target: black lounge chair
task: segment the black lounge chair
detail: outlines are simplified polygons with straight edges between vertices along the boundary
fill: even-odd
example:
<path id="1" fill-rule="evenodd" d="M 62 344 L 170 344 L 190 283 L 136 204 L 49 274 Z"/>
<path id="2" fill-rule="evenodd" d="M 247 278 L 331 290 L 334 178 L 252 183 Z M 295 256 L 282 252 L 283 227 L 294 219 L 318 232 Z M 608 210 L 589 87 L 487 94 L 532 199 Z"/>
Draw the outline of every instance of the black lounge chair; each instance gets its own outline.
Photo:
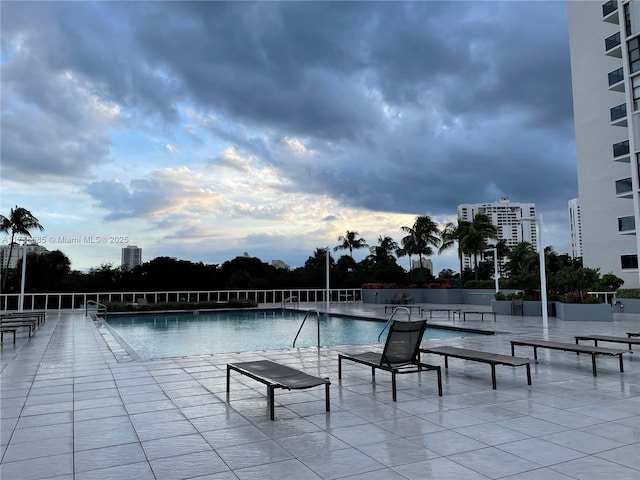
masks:
<path id="1" fill-rule="evenodd" d="M 433 370 L 437 371 L 438 393 L 442 397 L 441 367 L 420 362 L 419 355 L 419 349 L 426 326 L 426 320 L 410 322 L 404 321 L 395 321 L 391 324 L 384 348 L 383 353 L 371 352 L 366 352 L 358 354 L 339 354 L 338 378 L 342 378 L 342 361 L 347 360 L 366 365 L 371 367 L 373 380 L 375 383 L 375 370 L 379 369 L 390 372 L 392 376 L 392 395 L 393 401 L 397 401 L 396 386 L 396 374 L 416 373 L 425 370 Z"/>
<path id="2" fill-rule="evenodd" d="M 267 360 L 261 361 L 256 361 L 227 364 L 226 390 L 228 396 L 230 389 L 230 371 L 233 370 L 238 372 L 262 383 L 267 385 L 267 392 L 270 414 L 270 419 L 274 421 L 275 415 L 274 388 L 280 388 L 289 390 L 298 389 L 305 389 L 325 384 L 325 397 L 326 411 L 330 411 L 330 400 L 329 391 L 330 381 L 328 378 L 324 378 L 313 376 L 299 370 Z"/>
<path id="3" fill-rule="evenodd" d="M 594 377 L 597 376 L 596 357 L 599 355 L 618 356 L 619 360 L 619 369 L 621 373 L 624 372 L 622 355 L 626 353 L 630 353 L 630 350 L 616 349 L 606 348 L 587 345 L 566 343 L 562 342 L 539 340 L 511 340 L 511 353 L 515 357 L 515 346 L 528 346 L 533 347 L 534 355 L 534 359 L 538 360 L 537 351 L 538 348 L 544 348 L 559 351 L 590 354 L 592 359 L 592 372 Z"/>
<path id="4" fill-rule="evenodd" d="M 538 361 L 527 358 L 511 356 L 476 350 L 449 346 L 440 346 L 426 349 L 421 349 L 420 352 L 425 353 L 436 354 L 444 356 L 445 369 L 448 369 L 448 357 L 452 357 L 472 361 L 490 364 L 492 377 L 492 389 L 497 389 L 496 374 L 496 365 L 503 365 L 515 367 L 524 365 L 526 367 L 527 383 L 531 386 L 531 377 L 530 364 Z"/>
<path id="5" fill-rule="evenodd" d="M 511 315 L 515 315 L 518 311 L 519 312 L 522 317 L 524 314 L 524 300 L 522 299 L 514 299 L 512 300 L 511 309 Z"/>

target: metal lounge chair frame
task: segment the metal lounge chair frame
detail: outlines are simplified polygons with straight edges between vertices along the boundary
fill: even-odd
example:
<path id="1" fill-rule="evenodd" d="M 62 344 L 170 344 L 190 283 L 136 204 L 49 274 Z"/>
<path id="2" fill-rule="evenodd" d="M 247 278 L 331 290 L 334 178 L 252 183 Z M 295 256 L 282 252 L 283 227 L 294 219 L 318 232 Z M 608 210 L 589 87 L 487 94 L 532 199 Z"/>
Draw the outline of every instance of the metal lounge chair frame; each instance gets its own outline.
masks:
<path id="1" fill-rule="evenodd" d="M 305 389 L 321 385 L 325 385 L 325 399 L 326 411 L 330 411 L 330 399 L 329 390 L 330 382 L 329 378 L 323 378 L 310 375 L 304 372 L 288 366 L 283 365 L 267 360 L 255 361 L 227 364 L 226 388 L 227 396 L 229 396 L 230 386 L 230 374 L 231 370 L 236 371 L 266 385 L 271 420 L 275 419 L 275 413 L 274 390 L 278 388 L 290 390 L 299 389 Z"/>
<path id="2" fill-rule="evenodd" d="M 511 314 L 515 316 L 516 312 L 520 312 L 520 316 L 524 316 L 524 300 L 520 298 L 521 299 L 514 299 L 512 300 L 511 309 Z"/>
<path id="3" fill-rule="evenodd" d="M 382 353 L 374 352 L 366 352 L 358 354 L 338 354 L 338 377 L 342 379 L 342 361 L 347 360 L 366 365 L 371 367 L 372 381 L 375 382 L 375 373 L 377 368 L 392 373 L 392 395 L 393 401 L 397 401 L 397 393 L 396 374 L 416 373 L 425 370 L 435 370 L 437 374 L 438 390 L 438 395 L 442 397 L 441 367 L 424 363 L 419 359 L 419 349 L 426 326 L 426 319 L 412 322 L 402 321 L 394 321 L 391 325 Z"/>

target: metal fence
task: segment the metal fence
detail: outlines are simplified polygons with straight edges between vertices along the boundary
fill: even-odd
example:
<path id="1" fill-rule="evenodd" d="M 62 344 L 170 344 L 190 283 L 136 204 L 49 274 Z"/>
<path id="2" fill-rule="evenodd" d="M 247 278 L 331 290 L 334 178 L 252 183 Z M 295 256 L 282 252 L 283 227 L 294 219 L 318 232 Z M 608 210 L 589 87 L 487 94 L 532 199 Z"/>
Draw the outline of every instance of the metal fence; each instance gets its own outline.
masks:
<path id="1" fill-rule="evenodd" d="M 23 310 L 46 310 L 83 309 L 89 300 L 101 303 L 140 303 L 141 298 L 146 304 L 185 302 L 193 303 L 202 302 L 226 302 L 235 300 L 246 299 L 254 301 L 259 304 L 276 304 L 280 305 L 288 298 L 296 297 L 298 302 L 302 303 L 307 302 L 362 302 L 362 292 L 360 288 L 355 289 L 330 289 L 327 300 L 327 289 L 299 289 L 257 290 L 247 289 L 204 291 L 165 291 L 151 292 L 139 291 L 117 292 L 74 293 L 68 292 L 46 293 L 25 293 L 23 303 Z M 0 294 L 0 311 L 6 311 L 20 310 L 21 294 Z"/>

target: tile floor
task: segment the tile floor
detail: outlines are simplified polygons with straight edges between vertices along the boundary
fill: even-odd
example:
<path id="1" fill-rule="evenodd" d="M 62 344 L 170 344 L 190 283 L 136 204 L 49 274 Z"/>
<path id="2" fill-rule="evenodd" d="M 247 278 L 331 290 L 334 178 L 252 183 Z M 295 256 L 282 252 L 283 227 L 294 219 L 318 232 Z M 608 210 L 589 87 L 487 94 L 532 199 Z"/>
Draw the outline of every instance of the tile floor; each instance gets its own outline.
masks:
<path id="1" fill-rule="evenodd" d="M 438 398 L 434 372 L 398 377 L 398 402 L 391 401 L 390 378 L 382 371 L 372 385 L 369 368 L 353 363 L 345 363 L 342 382 L 337 379 L 337 355 L 339 351 L 362 351 L 364 347 L 311 348 L 137 361 L 106 331 L 78 312 L 53 313 L 32 338 L 19 337 L 16 346 L 6 339 L 1 348 L 0 399 L 1 418 L 0 477 L 4 480 L 179 479 L 293 479 L 408 480 L 421 479 L 600 480 L 608 476 L 617 480 L 640 479 L 640 360 L 637 353 L 624 356 L 625 373 L 619 373 L 617 358 L 605 357 L 598 359 L 598 377 L 592 377 L 590 357 L 541 349 L 538 364 L 532 367 L 532 386 L 527 386 L 524 368 L 497 367 L 498 390 L 491 390 L 490 366 L 451 358 L 448 371 L 443 370 L 444 395 Z M 543 332 L 541 318 L 498 316 L 497 321 L 457 320 L 454 324 L 500 332 L 496 335 L 428 341 L 429 345 L 455 345 L 509 354 L 509 338 L 542 338 L 573 342 L 573 335 L 594 333 L 624 335 L 628 331 L 640 331 L 640 315 L 616 314 L 613 322 L 564 322 L 550 317 L 548 330 Z M 230 398 L 224 390 L 227 362 L 268 359 L 331 378 L 331 413 L 324 412 L 324 387 L 292 392 L 276 391 L 276 421 L 269 421 L 264 385 L 232 372 Z M 382 306 L 340 303 L 330 307 L 337 312 L 385 317 Z M 452 325 L 446 318 L 433 318 L 429 323 Z M 442 365 L 441 357 L 425 356 L 425 361 Z"/>

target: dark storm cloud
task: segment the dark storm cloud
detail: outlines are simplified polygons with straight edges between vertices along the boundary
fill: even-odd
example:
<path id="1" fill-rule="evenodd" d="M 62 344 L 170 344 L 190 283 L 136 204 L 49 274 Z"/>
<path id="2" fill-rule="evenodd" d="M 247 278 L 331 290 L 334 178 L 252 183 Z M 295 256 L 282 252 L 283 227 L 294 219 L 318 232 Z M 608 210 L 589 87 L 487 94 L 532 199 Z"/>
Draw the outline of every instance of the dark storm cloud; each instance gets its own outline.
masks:
<path id="1" fill-rule="evenodd" d="M 123 109 L 128 127 L 160 128 L 178 122 L 180 105 L 188 104 L 204 115 L 211 114 L 225 121 L 211 126 L 211 133 L 272 164 L 292 180 L 285 188 L 332 196 L 353 207 L 413 213 L 454 214 L 457 203 L 493 201 L 499 194 L 546 208 L 565 208 L 567 199 L 576 195 L 568 48 L 564 2 L 167 2 L 2 3 L 3 165 L 17 173 L 44 171 L 70 176 L 109 161 L 108 124 L 92 119 L 85 104 L 78 105 L 62 94 L 79 95 L 82 102 L 94 95 Z M 116 218 L 146 214 L 153 205 L 162 204 L 151 189 L 141 188 L 135 199 L 126 191 L 110 200 L 97 181 L 88 191 Z M 286 137 L 300 137 L 315 155 L 307 161 L 281 148 Z M 46 135 L 38 137 L 34 129 L 52 125 Z M 70 72 L 77 83 L 64 83 L 64 72 Z M 20 121 L 7 106 L 22 114 Z"/>

